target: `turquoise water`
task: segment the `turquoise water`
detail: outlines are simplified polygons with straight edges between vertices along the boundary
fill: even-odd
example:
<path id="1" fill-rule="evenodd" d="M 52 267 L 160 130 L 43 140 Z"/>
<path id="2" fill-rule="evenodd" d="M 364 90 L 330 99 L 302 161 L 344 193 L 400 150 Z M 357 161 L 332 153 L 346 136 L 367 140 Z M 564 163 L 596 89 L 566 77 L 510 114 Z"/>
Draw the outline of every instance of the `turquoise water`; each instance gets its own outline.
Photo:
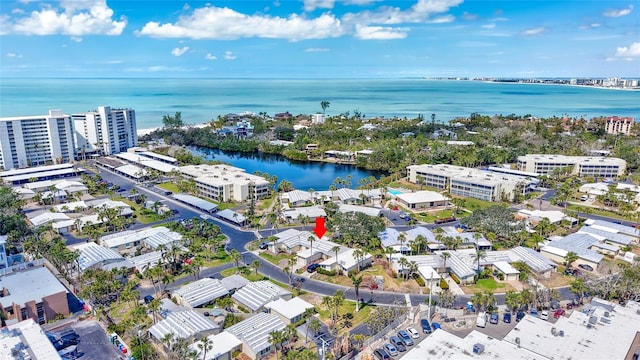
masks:
<path id="1" fill-rule="evenodd" d="M 532 115 L 541 117 L 569 115 L 590 117 L 611 115 L 640 117 L 640 92 L 553 85 L 502 83 L 487 83 L 475 81 L 436 81 L 420 79 L 329 79 L 298 80 L 240 79 L 0 79 L 0 117 L 45 114 L 51 109 L 61 109 L 67 114 L 91 110 L 103 105 L 136 109 L 139 130 L 161 126 L 162 115 L 180 111 L 186 123 L 199 124 L 228 113 L 253 112 L 265 112 L 270 115 L 287 111 L 294 114 L 321 112 L 320 101 L 329 101 L 328 115 L 359 111 L 367 117 L 377 116 L 413 118 L 422 113 L 429 120 L 432 113 L 436 115 L 436 121 L 443 122 L 475 112 L 485 115 L 502 114 Z"/>
<path id="2" fill-rule="evenodd" d="M 403 193 L 402 191 L 394 189 L 388 189 L 387 192 L 393 195 L 398 195 Z"/>

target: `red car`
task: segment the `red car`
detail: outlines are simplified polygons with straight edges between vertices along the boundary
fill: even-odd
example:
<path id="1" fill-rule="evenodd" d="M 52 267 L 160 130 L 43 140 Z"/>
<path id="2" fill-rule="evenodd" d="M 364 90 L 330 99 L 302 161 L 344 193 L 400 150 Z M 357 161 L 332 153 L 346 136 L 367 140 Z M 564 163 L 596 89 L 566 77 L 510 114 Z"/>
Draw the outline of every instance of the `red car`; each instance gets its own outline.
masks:
<path id="1" fill-rule="evenodd" d="M 557 309 L 554 313 L 554 318 L 558 319 L 560 317 L 565 315 L 565 310 L 563 309 Z"/>

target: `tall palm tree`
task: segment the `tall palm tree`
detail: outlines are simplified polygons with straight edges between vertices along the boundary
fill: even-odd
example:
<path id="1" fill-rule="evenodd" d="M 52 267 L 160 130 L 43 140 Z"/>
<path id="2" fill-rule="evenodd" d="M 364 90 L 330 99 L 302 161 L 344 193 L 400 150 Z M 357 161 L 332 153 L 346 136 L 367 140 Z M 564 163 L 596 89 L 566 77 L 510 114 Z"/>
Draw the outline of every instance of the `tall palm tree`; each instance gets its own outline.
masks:
<path id="1" fill-rule="evenodd" d="M 485 258 L 486 252 L 482 250 L 476 250 L 475 259 L 477 263 L 477 273 L 479 276 L 480 272 L 480 260 Z"/>
<path id="2" fill-rule="evenodd" d="M 252 261 L 251 265 L 255 272 L 256 277 L 257 276 L 258 270 L 261 266 L 262 265 L 260 261 L 259 260 L 255 260 L 253 261 Z"/>
<path id="3" fill-rule="evenodd" d="M 236 249 L 232 249 L 229 253 L 229 255 L 232 261 L 233 261 L 237 272 L 239 269 L 239 264 L 242 258 L 242 256 Z"/>
<path id="4" fill-rule="evenodd" d="M 406 281 L 406 273 L 405 269 L 409 266 L 409 262 L 408 261 L 405 257 L 401 257 L 398 261 L 398 265 L 402 267 L 401 268 L 400 270 L 402 273 L 403 279 L 404 277 Z"/>
<path id="5" fill-rule="evenodd" d="M 312 257 L 313 255 L 313 243 L 315 239 L 315 237 L 313 236 L 309 236 L 308 240 L 310 243 L 310 253 Z"/>
<path id="6" fill-rule="evenodd" d="M 338 261 L 338 253 L 340 250 L 341 249 L 340 246 L 336 245 L 337 246 L 332 247 L 331 252 L 332 250 L 335 254 L 337 269 L 340 269 L 340 265 Z M 337 270 L 338 272 L 340 271 L 338 270 Z"/>
<path id="7" fill-rule="evenodd" d="M 406 235 L 402 233 L 398 236 L 398 240 L 400 244 L 400 253 L 403 254 L 404 254 L 403 248 L 403 244 L 406 240 Z"/>
<path id="8" fill-rule="evenodd" d="M 358 276 L 352 275 L 351 278 L 353 286 L 354 286 L 356 303 L 356 313 L 358 310 L 358 305 L 360 301 L 359 292 L 359 288 L 361 285 L 363 281 L 363 277 L 362 276 Z"/>
<path id="9" fill-rule="evenodd" d="M 206 360 L 206 356 L 208 351 L 212 349 L 213 349 L 213 341 L 208 337 L 202 337 L 198 343 L 197 348 L 201 351 L 202 355 L 202 360 Z"/>
<path id="10" fill-rule="evenodd" d="M 360 259 L 364 257 L 364 251 L 360 249 L 355 249 L 352 254 L 357 263 L 357 270 L 359 273 L 361 269 L 360 266 Z"/>
<path id="11" fill-rule="evenodd" d="M 274 346 L 276 350 L 276 359 L 279 359 L 279 349 L 284 341 L 284 335 L 282 331 L 275 330 L 268 334 L 268 342 Z"/>
<path id="12" fill-rule="evenodd" d="M 451 256 L 451 254 L 450 253 L 445 251 L 440 254 L 440 257 L 443 259 L 444 263 L 443 268 L 443 272 L 446 272 L 447 270 L 447 261 Z"/>
<path id="13" fill-rule="evenodd" d="M 388 261 L 390 266 L 391 262 L 391 259 L 393 254 L 396 252 L 394 248 L 390 246 L 389 246 L 385 248 L 385 252 L 389 254 Z"/>
<path id="14" fill-rule="evenodd" d="M 321 101 L 321 103 L 320 104 L 323 111 L 323 116 L 326 112 L 326 109 L 330 106 L 330 102 L 325 100 L 326 101 Z"/>

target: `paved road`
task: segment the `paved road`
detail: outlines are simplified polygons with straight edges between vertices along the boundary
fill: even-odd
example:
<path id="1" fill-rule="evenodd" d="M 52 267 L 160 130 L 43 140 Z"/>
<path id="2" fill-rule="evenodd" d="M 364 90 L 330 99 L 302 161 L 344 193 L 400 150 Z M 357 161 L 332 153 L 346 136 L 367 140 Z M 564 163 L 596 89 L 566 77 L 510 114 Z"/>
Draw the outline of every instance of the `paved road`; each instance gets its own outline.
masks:
<path id="1" fill-rule="evenodd" d="M 255 260 L 260 261 L 262 265 L 258 272 L 272 279 L 287 284 L 289 281 L 288 276 L 278 267 L 245 249 L 246 244 L 256 239 L 256 233 L 252 231 L 246 231 L 214 218 L 208 220 L 220 226 L 222 232 L 228 236 L 230 240 L 229 248 L 238 250 L 243 256 L 243 263 L 248 264 Z M 105 181 L 116 184 L 127 191 L 134 187 L 141 193 L 145 194 L 148 200 L 161 202 L 173 209 L 177 209 L 179 213 L 176 219 L 186 219 L 200 216 L 205 213 L 141 186 L 134 181 L 103 169 L 102 168 L 100 174 Z M 355 292 L 353 287 L 346 287 L 306 278 L 302 285 L 303 290 L 327 296 L 333 295 L 337 289 L 343 290 L 348 299 L 355 300 Z M 361 289 L 360 295 L 364 300 L 377 304 L 394 304 L 405 299 L 404 293 L 400 293 L 384 291 Z M 227 265 L 211 269 L 202 270 L 202 277 L 214 276 L 221 271 L 232 266 L 231 263 Z M 410 298 L 413 305 L 424 302 L 429 295 L 411 294 Z M 455 307 L 463 306 L 469 299 L 471 295 L 463 295 L 456 299 Z M 168 288 L 172 289 L 194 279 L 190 277 L 180 279 Z M 574 297 L 566 287 L 559 289 L 564 299 L 570 299 Z M 454 226 L 457 222 L 440 225 L 432 224 L 420 225 L 432 229 L 442 226 Z M 396 221 L 398 225 L 394 227 L 401 231 L 412 227 Z M 266 237 L 272 234 L 274 230 L 263 230 L 259 232 L 261 237 Z M 151 288 L 141 289 L 141 296 L 145 296 L 154 290 Z M 497 294 L 498 305 L 504 304 L 504 295 Z M 607 219 L 600 216 L 589 214 L 579 214 L 586 217 Z M 148 225 L 137 225 L 133 228 L 149 226 Z M 309 225 L 306 230 L 312 229 Z M 297 228 L 302 230 L 303 226 Z M 434 296 L 434 300 L 438 298 Z"/>

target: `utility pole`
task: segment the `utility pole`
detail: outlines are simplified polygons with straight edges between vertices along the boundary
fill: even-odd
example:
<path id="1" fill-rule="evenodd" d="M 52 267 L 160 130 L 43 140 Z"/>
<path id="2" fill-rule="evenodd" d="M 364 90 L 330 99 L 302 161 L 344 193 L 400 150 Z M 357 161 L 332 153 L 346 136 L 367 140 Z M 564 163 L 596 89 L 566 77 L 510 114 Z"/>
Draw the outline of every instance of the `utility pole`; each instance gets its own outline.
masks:
<path id="1" fill-rule="evenodd" d="M 431 312 L 432 302 L 433 284 L 433 273 L 430 273 L 430 291 L 429 295 L 428 312 L 428 320 L 430 323 L 431 319 Z"/>

